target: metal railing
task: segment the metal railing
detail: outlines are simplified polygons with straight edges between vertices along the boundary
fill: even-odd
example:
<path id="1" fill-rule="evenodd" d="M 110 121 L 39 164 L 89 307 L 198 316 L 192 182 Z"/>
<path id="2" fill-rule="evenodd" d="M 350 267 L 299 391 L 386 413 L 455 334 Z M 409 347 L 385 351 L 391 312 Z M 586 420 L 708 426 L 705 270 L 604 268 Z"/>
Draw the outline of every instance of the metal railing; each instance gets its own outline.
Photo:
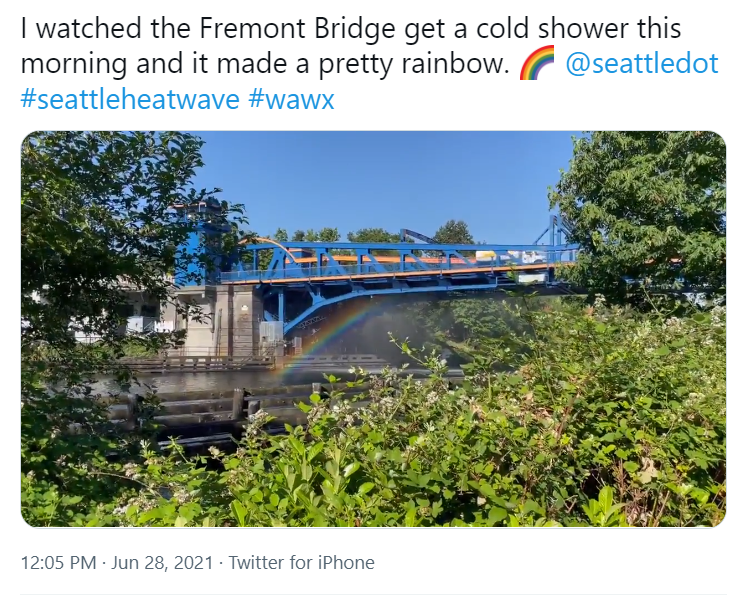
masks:
<path id="1" fill-rule="evenodd" d="M 453 274 L 457 272 L 486 271 L 516 269 L 519 273 L 524 270 L 536 269 L 539 264 L 549 268 L 562 263 L 574 262 L 577 249 L 544 250 L 540 249 L 531 253 L 513 254 L 511 250 L 504 253 L 497 253 L 495 257 L 479 259 L 467 258 L 463 261 L 455 258 L 448 259 L 442 258 L 434 263 L 434 259 L 404 260 L 397 262 L 374 262 L 368 261 L 353 265 L 327 264 L 319 266 L 315 263 L 303 263 L 299 265 L 270 270 L 253 270 L 224 272 L 220 274 L 220 282 L 225 283 L 244 281 L 269 281 L 281 279 L 299 279 L 371 276 L 396 273 L 407 273 L 422 274 L 426 273 L 443 274 Z"/>

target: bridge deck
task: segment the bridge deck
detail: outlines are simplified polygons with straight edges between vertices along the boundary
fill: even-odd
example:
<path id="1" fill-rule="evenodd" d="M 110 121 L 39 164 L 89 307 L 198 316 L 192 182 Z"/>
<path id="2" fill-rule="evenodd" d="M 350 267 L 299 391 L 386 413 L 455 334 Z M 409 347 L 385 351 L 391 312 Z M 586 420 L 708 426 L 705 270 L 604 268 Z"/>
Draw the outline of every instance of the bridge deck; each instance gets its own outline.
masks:
<path id="1" fill-rule="evenodd" d="M 321 270 L 327 267 L 304 269 L 285 269 L 281 277 L 276 271 L 258 271 L 244 272 L 236 271 L 221 274 L 221 284 L 256 284 L 269 283 L 276 284 L 306 282 L 307 283 L 356 280 L 361 281 L 382 279 L 487 274 L 493 274 L 515 272 L 519 273 L 526 272 L 545 271 L 552 269 L 555 265 L 545 263 L 502 266 L 456 266 L 433 268 L 412 268 L 389 270 L 382 272 L 375 270 L 370 271 L 362 270 L 367 265 L 355 266 L 348 274 L 339 274 L 339 269 L 348 267 L 341 267 L 329 268 L 325 273 Z"/>

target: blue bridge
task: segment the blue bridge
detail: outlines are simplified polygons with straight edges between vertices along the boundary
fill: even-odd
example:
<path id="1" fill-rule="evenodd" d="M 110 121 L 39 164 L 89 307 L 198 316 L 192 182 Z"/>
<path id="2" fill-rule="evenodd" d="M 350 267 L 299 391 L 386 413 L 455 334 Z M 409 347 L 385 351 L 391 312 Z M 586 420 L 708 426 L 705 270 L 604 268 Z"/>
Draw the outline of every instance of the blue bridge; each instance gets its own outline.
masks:
<path id="1" fill-rule="evenodd" d="M 204 284 L 231 289 L 232 294 L 251 292 L 256 306 L 261 304 L 263 321 L 279 324 L 283 337 L 302 325 L 325 306 L 365 296 L 429 293 L 449 294 L 494 291 L 528 285 L 559 293 L 569 291 L 556 277 L 558 267 L 574 264 L 578 247 L 566 242 L 568 230 L 558 216 L 551 216 L 549 225 L 533 244 L 524 245 L 484 244 L 442 244 L 414 231 L 402 229 L 400 243 L 280 242 L 258 237 L 254 243 L 245 242 L 239 254 L 220 264 L 220 270 L 206 274 Z M 197 235 L 217 235 L 227 230 L 209 224 L 208 218 Z M 190 208 L 190 213 L 211 213 L 209 204 L 206 209 Z M 197 242 L 204 247 L 211 242 Z"/>

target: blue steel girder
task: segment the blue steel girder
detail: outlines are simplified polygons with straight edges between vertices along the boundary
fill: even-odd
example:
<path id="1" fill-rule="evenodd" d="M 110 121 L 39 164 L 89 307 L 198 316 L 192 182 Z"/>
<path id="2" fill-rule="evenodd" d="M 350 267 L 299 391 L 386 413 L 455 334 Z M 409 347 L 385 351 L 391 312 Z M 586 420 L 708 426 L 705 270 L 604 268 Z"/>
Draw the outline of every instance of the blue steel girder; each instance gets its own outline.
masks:
<path id="1" fill-rule="evenodd" d="M 372 254 L 370 249 L 365 249 L 356 250 L 357 262 L 356 274 L 360 274 L 368 270 L 372 270 L 377 273 L 383 273 L 387 272 L 386 268 L 377 259 L 376 255 Z"/>
<path id="2" fill-rule="evenodd" d="M 346 274 L 346 271 L 340 267 L 327 247 L 318 247 L 316 250 L 316 261 L 318 269 L 322 274 L 332 276 L 337 275 Z"/>
<path id="3" fill-rule="evenodd" d="M 307 291 L 311 298 L 313 303 L 316 303 L 324 299 L 321 294 L 321 287 L 318 285 L 314 285 L 311 283 L 306 283 L 306 287 Z"/>
<path id="4" fill-rule="evenodd" d="M 344 242 L 340 243 L 286 242 L 282 248 L 269 244 L 259 244 L 246 247 L 251 251 L 270 249 L 273 253 L 268 269 L 264 271 L 235 270 L 221 274 L 221 283 L 254 283 L 293 282 L 296 278 L 301 282 L 314 278 L 322 279 L 329 278 L 329 282 L 350 279 L 355 276 L 374 277 L 395 273 L 404 276 L 411 272 L 422 274 L 432 270 L 438 275 L 453 271 L 468 272 L 472 269 L 499 266 L 529 264 L 524 258 L 527 253 L 538 255 L 538 262 L 553 263 L 574 260 L 577 246 L 571 245 L 503 245 L 495 244 L 477 245 L 445 244 L 381 243 L 363 244 Z M 429 261 L 414 254 L 414 249 L 440 253 L 438 260 Z M 459 252 L 477 252 L 495 255 L 479 261 L 464 256 Z M 335 261 L 335 253 L 348 253 L 355 263 L 349 265 Z M 290 251 L 302 251 L 316 256 L 303 262 L 291 256 Z M 375 250 L 400 255 L 388 262 L 375 255 Z"/>
<path id="5" fill-rule="evenodd" d="M 416 265 L 423 270 L 428 270 L 429 268 L 428 264 L 421 260 L 421 258 L 413 253 L 412 249 L 411 251 L 403 251 L 400 255 L 400 259 L 401 263 L 407 262 L 407 258 L 411 258 Z"/>
<path id="6" fill-rule="evenodd" d="M 485 283 L 454 285 L 446 279 L 436 285 L 418 286 L 403 284 L 386 288 L 372 289 L 363 289 L 359 287 L 345 294 L 323 299 L 312 304 L 294 318 L 284 323 L 284 336 L 312 314 L 321 308 L 332 304 L 361 297 L 371 296 L 439 292 L 460 292 L 493 291 L 516 284 L 516 282 L 498 277 L 492 279 L 487 279 Z M 544 288 L 546 283 L 541 284 Z"/>

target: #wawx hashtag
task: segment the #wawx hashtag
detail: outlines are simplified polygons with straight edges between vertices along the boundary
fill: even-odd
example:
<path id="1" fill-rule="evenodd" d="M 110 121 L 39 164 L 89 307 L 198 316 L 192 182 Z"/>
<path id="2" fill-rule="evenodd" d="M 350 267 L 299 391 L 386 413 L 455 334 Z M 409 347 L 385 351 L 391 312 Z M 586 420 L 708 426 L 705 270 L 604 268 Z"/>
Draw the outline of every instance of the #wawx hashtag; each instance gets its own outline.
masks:
<path id="1" fill-rule="evenodd" d="M 255 88 L 254 93 L 250 94 L 249 99 L 250 103 L 250 107 L 257 107 L 263 102 L 262 88 L 259 89 Z"/>
<path id="2" fill-rule="evenodd" d="M 31 107 L 35 100 L 36 95 L 33 88 L 26 88 L 25 93 L 22 93 L 22 107 Z"/>

